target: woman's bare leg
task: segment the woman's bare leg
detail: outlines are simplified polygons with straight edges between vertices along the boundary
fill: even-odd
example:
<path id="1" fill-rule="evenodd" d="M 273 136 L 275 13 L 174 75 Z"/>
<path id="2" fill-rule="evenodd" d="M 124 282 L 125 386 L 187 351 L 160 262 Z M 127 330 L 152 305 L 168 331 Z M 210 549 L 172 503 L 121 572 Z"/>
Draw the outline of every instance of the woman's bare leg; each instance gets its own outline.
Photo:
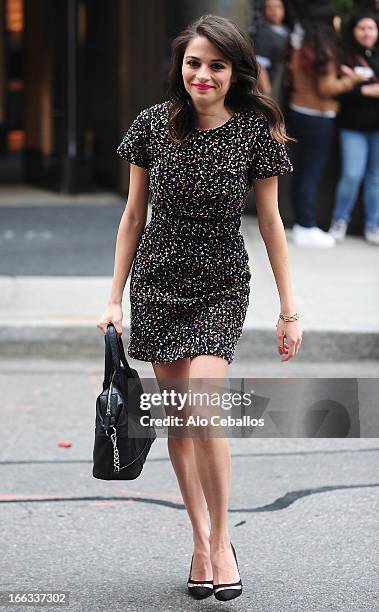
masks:
<path id="1" fill-rule="evenodd" d="M 210 544 L 209 540 L 210 532 L 208 522 L 208 510 L 198 473 L 195 457 L 193 439 L 189 437 L 171 437 L 169 427 L 168 440 L 168 451 L 177 478 L 184 503 L 192 525 L 193 532 L 194 554 L 191 577 L 195 580 L 212 580 L 212 567 L 210 559 Z M 164 379 L 182 379 L 188 385 L 190 362 L 188 357 L 174 362 L 164 363 L 151 363 L 162 392 L 164 386 Z"/>
<path id="2" fill-rule="evenodd" d="M 219 437 L 198 437 L 193 438 L 195 453 L 195 458 L 201 483 L 208 506 L 211 521 L 210 552 L 214 584 L 238 582 L 239 574 L 230 544 L 230 537 L 228 525 L 228 502 L 231 479 L 231 459 L 228 439 Z M 190 370 L 190 380 L 210 378 L 218 379 L 225 378 L 228 364 L 225 359 L 211 355 L 200 355 L 191 359 Z"/>

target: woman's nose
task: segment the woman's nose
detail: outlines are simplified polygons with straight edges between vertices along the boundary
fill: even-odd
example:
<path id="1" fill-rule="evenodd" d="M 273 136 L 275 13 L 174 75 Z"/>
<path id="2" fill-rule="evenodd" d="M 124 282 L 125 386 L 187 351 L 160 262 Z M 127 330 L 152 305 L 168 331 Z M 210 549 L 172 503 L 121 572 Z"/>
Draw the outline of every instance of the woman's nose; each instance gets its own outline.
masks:
<path id="1" fill-rule="evenodd" d="M 207 80 L 209 77 L 209 73 L 207 69 L 205 67 L 204 69 L 200 69 L 197 73 L 197 78 L 201 80 Z"/>

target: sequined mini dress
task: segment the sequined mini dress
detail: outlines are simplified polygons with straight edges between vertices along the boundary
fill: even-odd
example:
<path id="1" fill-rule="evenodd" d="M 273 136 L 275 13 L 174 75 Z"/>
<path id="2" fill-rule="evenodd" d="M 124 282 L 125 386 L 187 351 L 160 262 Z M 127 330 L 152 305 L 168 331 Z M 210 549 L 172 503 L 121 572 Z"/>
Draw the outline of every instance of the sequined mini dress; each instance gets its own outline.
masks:
<path id="1" fill-rule="evenodd" d="M 241 334 L 249 302 L 251 273 L 248 255 L 240 229 L 242 211 L 254 178 L 263 179 L 293 170 L 284 145 L 272 138 L 266 120 L 253 110 L 236 112 L 221 126 L 206 130 L 194 129 L 187 141 L 179 145 L 172 142 L 168 129 L 168 100 L 142 110 L 135 118 L 117 148 L 117 152 L 121 157 L 138 166 L 148 169 L 151 217 L 141 236 L 132 265 L 130 281 L 130 335 L 127 351 L 130 357 L 140 360 L 162 363 L 203 354 L 221 356 L 231 364 Z"/>

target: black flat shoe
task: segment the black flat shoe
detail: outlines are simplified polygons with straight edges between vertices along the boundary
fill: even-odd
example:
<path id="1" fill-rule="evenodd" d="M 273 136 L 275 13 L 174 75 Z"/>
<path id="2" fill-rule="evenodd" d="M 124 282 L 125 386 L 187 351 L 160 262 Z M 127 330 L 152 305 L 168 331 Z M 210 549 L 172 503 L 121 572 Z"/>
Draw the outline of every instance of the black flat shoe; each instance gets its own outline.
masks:
<path id="1" fill-rule="evenodd" d="M 242 583 L 241 578 L 238 582 L 234 583 L 215 584 L 213 587 L 214 594 L 216 599 L 220 601 L 228 601 L 233 599 L 241 595 L 242 591 Z M 236 562 L 237 567 L 239 571 L 237 557 L 232 543 L 231 542 L 231 546 Z"/>
<path id="2" fill-rule="evenodd" d="M 194 598 L 199 599 L 203 599 L 213 594 L 213 580 L 195 580 L 191 579 L 192 566 L 193 560 L 193 554 L 192 556 L 191 565 L 190 569 L 189 578 L 187 583 L 188 591 Z"/>

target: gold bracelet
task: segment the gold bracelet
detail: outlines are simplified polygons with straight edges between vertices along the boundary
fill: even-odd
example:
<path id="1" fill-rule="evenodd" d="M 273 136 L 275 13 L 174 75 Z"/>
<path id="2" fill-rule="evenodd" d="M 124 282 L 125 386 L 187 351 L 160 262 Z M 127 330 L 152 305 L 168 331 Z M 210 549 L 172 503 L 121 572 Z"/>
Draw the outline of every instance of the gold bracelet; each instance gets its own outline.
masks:
<path id="1" fill-rule="evenodd" d="M 287 316 L 286 316 L 281 313 L 280 312 L 279 318 L 286 322 L 292 322 L 298 320 L 299 320 L 299 316 L 297 312 L 293 314 L 295 315 Z"/>

